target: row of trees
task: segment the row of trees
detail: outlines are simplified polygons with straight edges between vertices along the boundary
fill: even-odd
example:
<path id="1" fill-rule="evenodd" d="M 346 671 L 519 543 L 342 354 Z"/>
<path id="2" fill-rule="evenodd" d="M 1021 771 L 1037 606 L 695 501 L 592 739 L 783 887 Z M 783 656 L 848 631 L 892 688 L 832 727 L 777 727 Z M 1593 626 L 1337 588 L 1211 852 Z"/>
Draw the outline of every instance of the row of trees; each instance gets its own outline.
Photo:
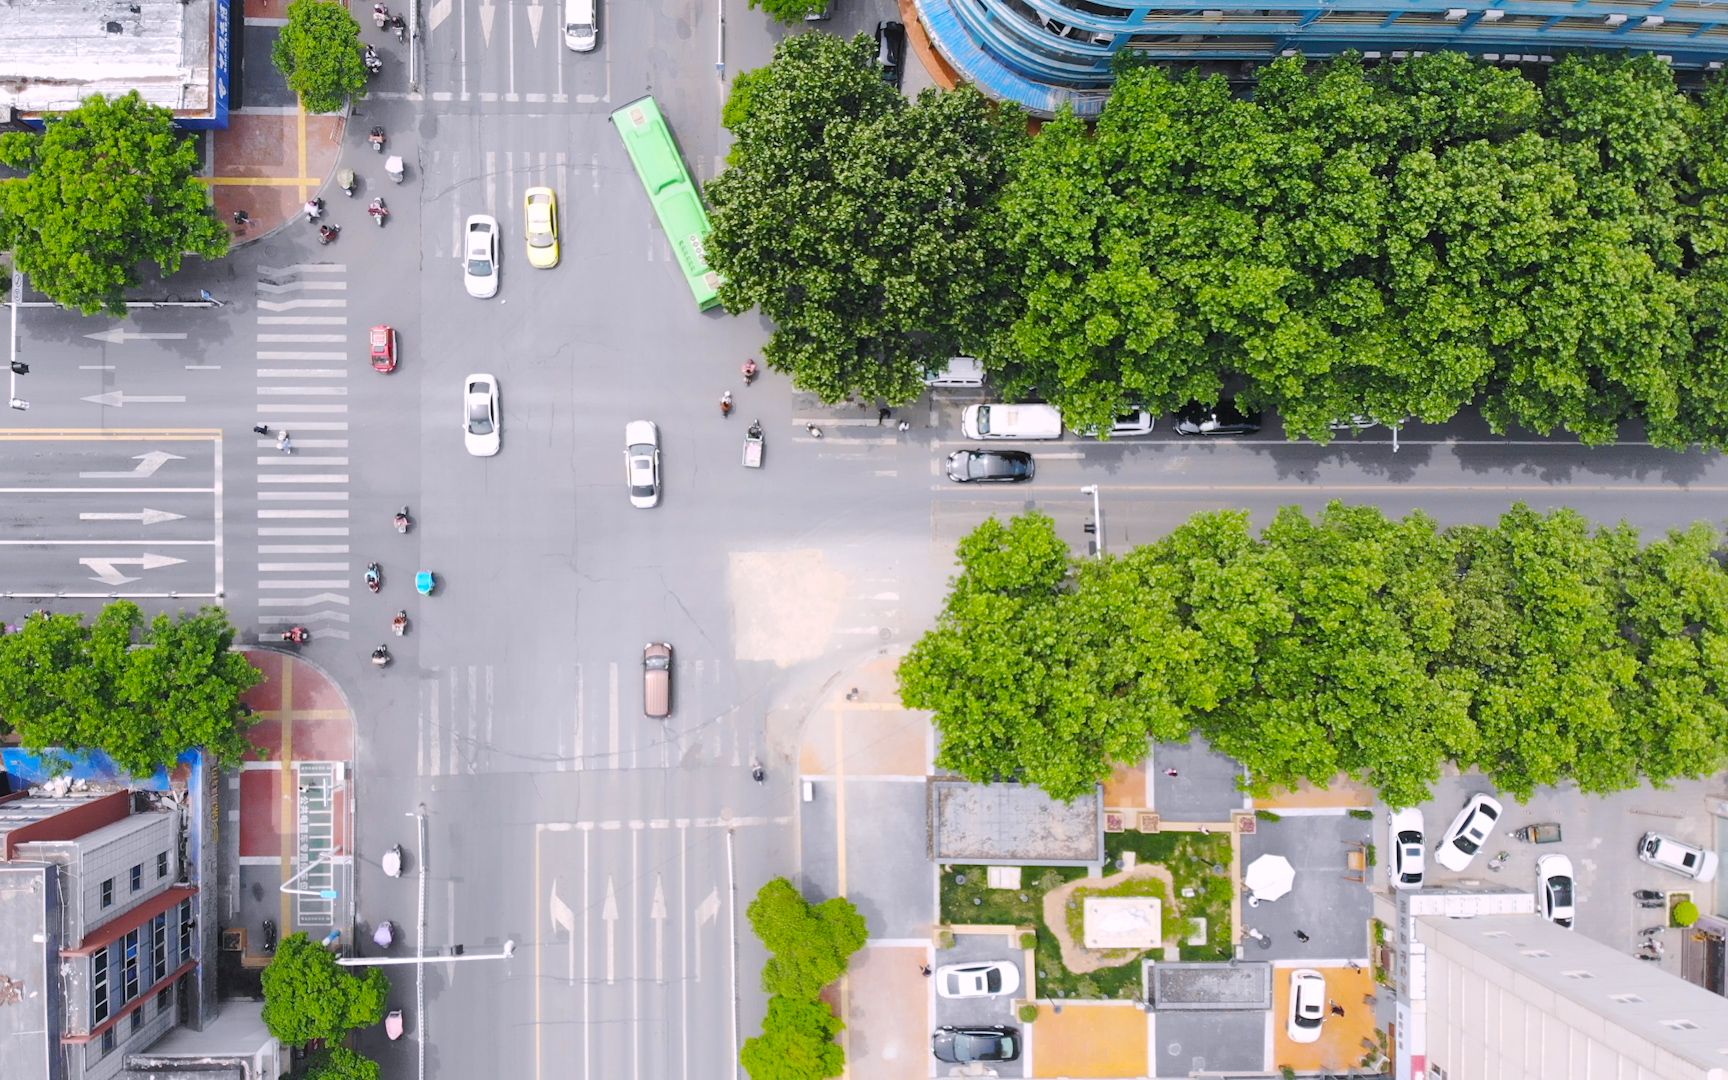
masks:
<path id="1" fill-rule="evenodd" d="M 1442 528 L 1422 513 L 1394 520 L 1376 508 L 1333 504 L 1316 518 L 1288 507 L 1257 537 L 1243 511 L 1202 512 L 1157 543 L 1105 560 L 1075 561 L 1044 514 L 983 523 L 959 544 L 960 572 L 938 624 L 915 645 L 898 672 L 907 705 L 933 710 L 943 738 L 938 764 L 972 780 L 1024 779 L 1068 800 L 1108 777 L 1113 764 L 1143 760 L 1149 740 L 1184 741 L 1196 732 L 1247 767 L 1256 794 L 1345 774 L 1371 785 L 1394 807 L 1421 803 L 1445 765 L 1483 769 L 1501 790 L 1526 799 L 1536 787 L 1571 781 L 1592 794 L 1708 774 L 1728 760 L 1728 551 L 1716 530 L 1700 523 L 1645 545 L 1630 525 L 1596 529 L 1572 510 L 1541 514 L 1518 504 L 1495 525 Z"/>
<path id="2" fill-rule="evenodd" d="M 728 279 L 721 298 L 734 313 L 757 305 L 778 324 L 767 361 L 828 401 L 856 394 L 905 401 L 920 391 L 920 376 L 956 352 L 982 356 L 1009 397 L 1036 393 L 1061 407 L 1073 426 L 1099 425 L 1131 404 L 1164 411 L 1239 384 L 1249 402 L 1278 408 L 1290 433 L 1326 439 L 1328 421 L 1354 415 L 1441 422 L 1477 400 L 1491 422 L 1611 442 L 1621 420 L 1643 419 L 1655 443 L 1728 445 L 1728 267 L 1728 84 L 1717 79 L 1700 98 L 1679 93 L 1669 67 L 1650 56 L 1571 55 L 1545 71 L 1544 83 L 1449 52 L 1368 67 L 1353 57 L 1316 65 L 1291 56 L 1263 68 L 1251 100 L 1236 95 L 1222 78 L 1176 77 L 1155 66 L 1125 66 L 1095 130 L 1065 113 L 1032 137 L 1015 109 L 994 107 L 969 88 L 906 100 L 878 79 L 869 42 L 808 33 L 782 41 L 772 64 L 738 79 L 724 119 L 736 137 L 728 168 L 707 190 L 715 209 L 710 261 Z"/>
<path id="3" fill-rule="evenodd" d="M 148 621 L 136 603 L 120 600 L 105 607 L 91 625 L 81 615 L 32 613 L 15 633 L 0 633 L 0 729 L 15 731 L 27 749 L 102 750 L 121 768 L 140 777 L 173 764 L 183 751 L 204 747 L 221 763 L 236 763 L 251 748 L 244 733 L 252 721 L 241 708 L 240 696 L 263 678 L 244 655 L 233 650 L 235 631 L 220 608 L 205 608 L 195 613 L 159 614 Z"/>
<path id="4" fill-rule="evenodd" d="M 140 284 L 140 266 L 152 263 L 163 276 L 177 272 L 187 254 L 213 260 L 227 254 L 230 234 L 211 212 L 208 189 L 198 178 L 202 163 L 196 142 L 173 130 L 173 114 L 132 92 L 112 100 L 92 95 L 76 109 L 47 121 L 44 133 L 14 132 L 0 135 L 0 163 L 22 174 L 0 183 L 0 249 L 8 250 L 37 290 L 61 305 L 86 313 L 126 317 L 125 295 Z M 293 0 L 271 51 L 275 63 L 309 112 L 334 112 L 363 90 L 367 82 L 359 24 L 337 0 Z"/>
<path id="5" fill-rule="evenodd" d="M 752 927 L 770 954 L 762 976 L 762 987 L 770 996 L 761 1034 L 746 1041 L 740 1052 L 741 1062 L 753 1080 L 825 1080 L 842 1075 L 845 1063 L 844 1052 L 834 1039 L 844 1025 L 820 996 L 824 988 L 845 974 L 850 958 L 867 940 L 865 920 L 850 901 L 837 897 L 812 906 L 789 880 L 781 876 L 766 883 L 746 911 Z"/>

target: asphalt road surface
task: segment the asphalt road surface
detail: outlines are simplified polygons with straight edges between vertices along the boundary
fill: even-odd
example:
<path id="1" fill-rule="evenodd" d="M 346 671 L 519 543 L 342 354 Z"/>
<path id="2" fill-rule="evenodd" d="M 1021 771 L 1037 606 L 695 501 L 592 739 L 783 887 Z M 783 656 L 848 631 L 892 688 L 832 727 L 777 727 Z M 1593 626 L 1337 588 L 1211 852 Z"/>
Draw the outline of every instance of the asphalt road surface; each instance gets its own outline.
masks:
<path id="1" fill-rule="evenodd" d="M 0 434 L 0 617 L 12 623 L 33 607 L 94 611 L 111 595 L 170 610 L 220 597 L 248 640 L 303 622 L 317 635 L 305 653 L 342 682 L 359 718 L 359 896 L 364 917 L 414 922 L 414 881 L 379 874 L 377 854 L 397 841 L 414 850 L 413 808 L 427 809 L 428 953 L 517 945 L 513 958 L 429 967 L 420 1036 L 430 1076 L 701 1078 L 733 1075 L 737 1037 L 760 1021 L 759 960 L 740 907 L 767 876 L 794 871 L 795 737 L 803 703 L 852 665 L 917 637 L 938 610 L 955 539 L 989 515 L 1045 509 L 1081 551 L 1097 483 L 1110 550 L 1156 538 L 1198 510 L 1242 506 L 1262 525 L 1280 504 L 1355 500 L 1451 522 L 1491 520 L 1516 500 L 1659 529 L 1718 516 L 1728 472 L 1718 455 L 1491 436 L 1470 422 L 1406 431 L 1395 455 L 1384 430 L 1322 448 L 1262 437 L 1198 444 L 1159 430 L 1144 440 L 1034 445 L 1039 477 L 1030 485 L 956 487 L 941 477 L 965 394 L 925 401 L 878 426 L 874 408 L 821 409 L 771 374 L 745 389 L 736 372 L 768 330 L 759 318 L 697 313 L 605 115 L 646 90 L 658 96 L 698 177 L 711 178 L 725 149 L 712 7 L 606 4 L 601 51 L 582 58 L 561 49 L 555 8 L 431 6 L 425 25 L 425 96 L 366 104 L 411 164 L 387 229 L 366 224 L 363 199 L 330 201 L 346 232 L 326 248 L 302 225 L 157 287 L 157 295 L 216 294 L 224 308 L 142 310 L 126 323 L 31 308 L 21 326 L 30 412 L 6 412 Z M 487 302 L 465 296 L 456 255 L 462 219 L 476 211 L 497 215 L 503 228 L 502 292 Z M 623 486 L 623 426 L 638 417 L 661 425 L 666 496 L 656 510 L 632 509 Z M 502 390 L 502 453 L 475 459 L 462 450 L 459 384 L 468 372 L 495 372 Z M 561 195 L 563 265 L 533 271 L 521 254 L 521 191 L 543 183 Z M 675 714 L 664 724 L 641 716 L 640 651 L 649 640 L 676 646 Z M 759 13 L 728 5 L 727 74 L 764 62 L 772 46 Z M 401 332 L 400 369 L 379 375 L 366 364 L 366 328 L 385 321 Z M 759 416 L 768 434 L 764 469 L 738 467 L 744 427 Z M 415 1041 L 366 1046 L 394 1077 L 412 1075 Z M 385 180 L 358 124 L 349 149 L 367 191 Z M 371 645 L 388 639 L 398 659 L 383 672 L 365 662 Z M 383 595 L 369 596 L 359 579 L 370 559 L 383 563 Z M 436 595 L 416 597 L 411 575 L 423 567 L 439 574 Z M 389 638 L 389 616 L 402 607 L 414 621 L 407 638 Z M 413 968 L 391 968 L 399 1000 L 412 1000 Z M 861 3 L 835 20 L 850 31 L 874 21 Z M 389 517 L 405 504 L 418 526 L 399 537 Z M 251 427 L 291 430 L 291 455 Z M 767 785 L 749 782 L 752 756 L 769 763 Z M 729 388 L 740 406 L 728 421 L 715 404 Z"/>

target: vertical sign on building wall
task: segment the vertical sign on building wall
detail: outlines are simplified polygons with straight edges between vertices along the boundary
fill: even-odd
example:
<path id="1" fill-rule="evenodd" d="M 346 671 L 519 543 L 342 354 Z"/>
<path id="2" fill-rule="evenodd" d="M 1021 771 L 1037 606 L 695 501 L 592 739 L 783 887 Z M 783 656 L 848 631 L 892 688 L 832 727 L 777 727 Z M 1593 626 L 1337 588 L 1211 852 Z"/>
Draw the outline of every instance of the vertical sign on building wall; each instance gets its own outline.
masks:
<path id="1" fill-rule="evenodd" d="M 214 94 L 214 107 L 210 126 L 217 129 L 224 129 L 228 126 L 231 35 L 230 0 L 213 0 L 215 9 Z"/>

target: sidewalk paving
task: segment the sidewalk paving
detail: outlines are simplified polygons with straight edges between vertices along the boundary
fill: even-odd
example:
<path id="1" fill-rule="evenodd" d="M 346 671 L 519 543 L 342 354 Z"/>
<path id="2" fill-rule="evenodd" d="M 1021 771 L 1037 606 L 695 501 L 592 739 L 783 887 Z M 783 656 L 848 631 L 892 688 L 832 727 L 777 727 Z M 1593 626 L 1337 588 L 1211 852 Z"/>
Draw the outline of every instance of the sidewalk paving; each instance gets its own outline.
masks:
<path id="1" fill-rule="evenodd" d="M 286 15 L 286 0 L 245 0 L 237 71 L 239 107 L 231 110 L 229 128 L 211 133 L 206 151 L 207 175 L 218 219 L 230 227 L 236 245 L 263 238 L 298 218 L 304 202 L 329 188 L 341 156 L 348 116 L 343 114 L 306 114 L 274 65 L 269 53 Z M 242 210 L 249 220 L 244 224 L 234 222 L 234 213 Z"/>

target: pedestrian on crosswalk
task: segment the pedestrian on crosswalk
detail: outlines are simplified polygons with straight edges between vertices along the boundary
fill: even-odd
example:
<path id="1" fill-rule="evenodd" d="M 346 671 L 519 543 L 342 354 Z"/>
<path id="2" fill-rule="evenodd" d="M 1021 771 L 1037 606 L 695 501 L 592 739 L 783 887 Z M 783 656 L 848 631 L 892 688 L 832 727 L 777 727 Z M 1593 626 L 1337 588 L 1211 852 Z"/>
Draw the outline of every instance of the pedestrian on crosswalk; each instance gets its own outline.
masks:
<path id="1" fill-rule="evenodd" d="M 290 433 L 286 430 L 280 430 L 277 436 L 277 447 L 280 452 L 286 455 L 292 454 L 292 448 L 290 442 Z"/>
<path id="2" fill-rule="evenodd" d="M 269 435 L 269 427 L 265 424 L 260 423 L 253 425 L 252 429 L 256 434 L 263 435 Z"/>

